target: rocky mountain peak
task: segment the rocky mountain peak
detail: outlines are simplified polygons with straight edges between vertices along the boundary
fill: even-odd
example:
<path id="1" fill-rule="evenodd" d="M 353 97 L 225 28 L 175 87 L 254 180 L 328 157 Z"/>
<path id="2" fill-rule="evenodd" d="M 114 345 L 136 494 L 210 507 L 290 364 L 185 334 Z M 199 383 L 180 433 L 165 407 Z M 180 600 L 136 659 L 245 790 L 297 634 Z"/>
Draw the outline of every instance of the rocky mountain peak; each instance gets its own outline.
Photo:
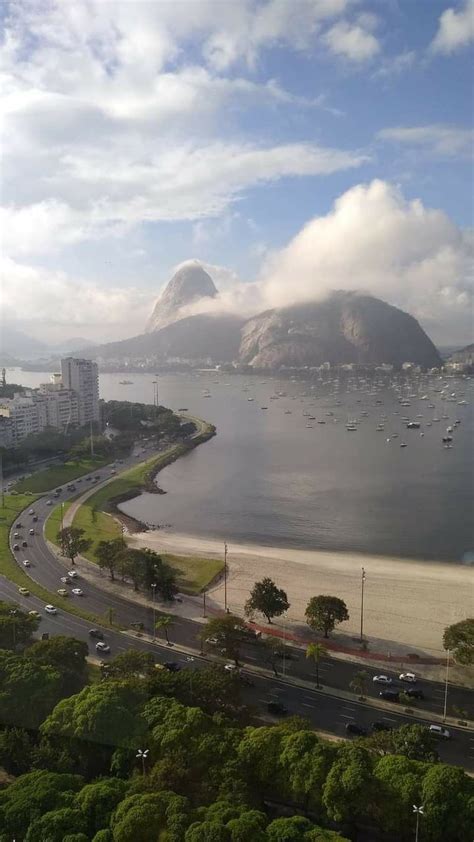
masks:
<path id="1" fill-rule="evenodd" d="M 218 291 L 211 277 L 197 260 L 190 260 L 180 266 L 167 285 L 156 303 L 146 328 L 147 332 L 154 332 L 188 315 L 186 308 L 204 298 L 214 298 Z"/>

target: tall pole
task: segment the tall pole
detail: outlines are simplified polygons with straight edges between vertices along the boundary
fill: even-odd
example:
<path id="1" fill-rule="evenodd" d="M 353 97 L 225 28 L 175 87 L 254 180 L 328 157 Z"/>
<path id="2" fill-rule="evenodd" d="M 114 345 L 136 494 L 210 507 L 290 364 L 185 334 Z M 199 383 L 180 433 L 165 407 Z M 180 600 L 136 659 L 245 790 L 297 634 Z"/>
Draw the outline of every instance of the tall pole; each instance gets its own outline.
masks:
<path id="1" fill-rule="evenodd" d="M 229 611 L 227 603 L 227 553 L 228 547 L 227 549 L 227 544 L 225 541 L 224 546 L 224 605 L 226 613 L 230 612 Z"/>
<path id="2" fill-rule="evenodd" d="M 204 587 L 203 594 L 203 618 L 206 618 L 206 590 Z"/>
<path id="3" fill-rule="evenodd" d="M 156 616 L 155 595 L 155 591 L 157 586 L 155 582 L 151 584 L 152 594 L 152 599 L 153 621 L 153 642 L 157 641 L 156 640 Z"/>
<path id="4" fill-rule="evenodd" d="M 418 842 L 419 836 L 419 823 L 420 815 L 424 815 L 424 807 L 422 806 L 417 807 L 416 805 L 413 805 L 413 811 L 416 815 L 415 839 L 415 842 Z"/>
<path id="5" fill-rule="evenodd" d="M 1 505 L 3 509 L 5 504 L 4 497 L 4 490 L 3 469 L 3 455 L 4 454 L 0 453 L 0 473 L 1 495 Z"/>
<path id="6" fill-rule="evenodd" d="M 364 598 L 364 588 L 366 577 L 365 570 L 363 566 L 361 569 L 361 608 L 360 631 L 360 637 L 361 643 L 363 640 L 363 630 Z"/>
<path id="7" fill-rule="evenodd" d="M 443 722 L 446 722 L 447 712 L 447 703 L 448 689 L 449 675 L 449 671 L 450 649 L 447 650 L 446 665 L 445 682 L 444 701 L 443 718 Z"/>
<path id="8" fill-rule="evenodd" d="M 95 457 L 94 456 L 93 436 L 93 429 L 92 425 L 93 423 L 91 418 L 90 423 L 90 448 L 91 458 Z"/>
<path id="9" fill-rule="evenodd" d="M 60 505 L 60 509 L 61 525 L 61 533 L 63 530 L 64 508 L 64 502 L 62 501 Z"/>

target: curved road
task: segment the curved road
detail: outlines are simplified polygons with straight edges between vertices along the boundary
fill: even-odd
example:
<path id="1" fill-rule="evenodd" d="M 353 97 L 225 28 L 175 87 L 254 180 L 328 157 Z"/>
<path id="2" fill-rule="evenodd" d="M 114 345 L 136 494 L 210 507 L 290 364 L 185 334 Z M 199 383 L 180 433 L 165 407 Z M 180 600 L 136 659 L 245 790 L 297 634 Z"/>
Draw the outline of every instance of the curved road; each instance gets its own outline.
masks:
<path id="1" fill-rule="evenodd" d="M 346 723 L 353 721 L 368 727 L 374 720 L 383 719 L 393 725 L 417 721 L 415 717 L 408 717 L 398 713 L 394 705 L 388 705 L 382 710 L 355 701 L 342 699 L 330 694 L 330 689 L 347 691 L 354 674 L 362 668 L 359 664 L 332 658 L 322 660 L 320 667 L 321 680 L 327 688 L 324 694 L 290 683 L 292 678 L 314 681 L 314 667 L 299 649 L 290 646 L 285 671 L 288 679 L 262 676 L 254 672 L 255 688 L 244 689 L 247 700 L 261 707 L 277 693 L 292 712 L 309 718 L 316 727 L 343 736 Z M 67 573 L 67 560 L 58 558 L 49 548 L 44 537 L 44 523 L 52 509 L 47 504 L 49 496 L 45 495 L 32 504 L 39 523 L 33 523 L 27 509 L 19 516 L 10 533 L 11 546 L 26 539 L 28 547 L 13 553 L 23 571 L 34 580 L 54 594 L 62 584 L 59 579 Z M 151 634 L 153 627 L 152 606 L 145 607 L 125 598 L 103 591 L 88 581 L 83 583 L 79 577 L 76 583 L 84 589 L 84 597 L 70 595 L 69 599 L 79 599 L 84 610 L 98 617 L 107 617 L 110 609 L 114 610 L 114 624 L 129 629 L 132 623 L 141 622 Z M 42 616 L 41 630 L 56 634 L 69 634 L 88 641 L 93 650 L 88 631 L 93 623 L 68 613 L 68 601 L 58 596 L 55 604 L 59 613 L 54 616 L 45 614 L 43 604 L 35 597 L 21 598 L 15 584 L 0 579 L 1 595 L 20 603 L 22 607 L 38 609 Z M 160 642 L 153 643 L 108 629 L 102 630 L 114 654 L 132 647 L 155 652 L 158 660 L 177 660 L 191 667 L 187 654 L 170 654 L 170 648 Z M 474 733 L 449 727 L 456 738 L 440 746 L 440 755 L 449 762 L 458 763 L 474 771 Z M 175 617 L 172 629 L 173 642 L 193 651 L 192 669 L 198 668 L 208 662 L 197 654 L 197 634 L 203 626 L 189 619 Z M 425 691 L 424 708 L 440 714 L 443 708 L 444 688 L 442 684 L 422 680 L 416 684 Z M 270 668 L 256 644 L 243 647 L 242 659 L 250 670 L 254 666 Z M 453 686 L 450 690 L 450 703 L 468 710 L 472 709 L 473 692 Z M 131 455 L 120 464 L 120 471 L 136 464 L 137 455 Z M 380 686 L 369 681 L 369 695 L 378 696 Z M 110 468 L 102 468 L 99 475 L 109 481 L 114 478 L 110 473 Z M 83 489 L 87 488 L 95 472 L 82 478 Z M 78 492 L 66 492 L 65 487 L 59 499 L 66 500 Z M 368 665 L 363 666 L 371 678 L 379 671 Z M 397 682 L 397 673 L 383 670 Z M 22 562 L 27 557 L 32 567 L 24 568 Z M 22 537 L 17 541 L 12 537 L 16 530 Z M 34 526 L 35 534 L 31 537 L 27 532 Z M 15 529 L 18 522 L 22 524 L 22 529 Z"/>

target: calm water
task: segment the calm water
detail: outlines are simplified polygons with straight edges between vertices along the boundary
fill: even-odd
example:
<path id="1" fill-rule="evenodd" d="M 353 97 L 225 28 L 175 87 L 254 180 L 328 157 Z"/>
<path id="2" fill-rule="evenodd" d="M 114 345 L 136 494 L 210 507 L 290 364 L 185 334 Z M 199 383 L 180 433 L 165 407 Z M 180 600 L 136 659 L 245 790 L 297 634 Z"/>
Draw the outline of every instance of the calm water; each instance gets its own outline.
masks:
<path id="1" fill-rule="evenodd" d="M 327 549 L 468 562 L 474 560 L 472 501 L 474 471 L 473 456 L 473 381 L 461 380 L 432 380 L 406 387 L 402 395 L 415 394 L 408 407 L 400 407 L 397 394 L 387 386 L 370 395 L 371 385 L 341 383 L 340 388 L 290 380 L 203 373 L 199 375 L 171 374 L 159 376 L 159 402 L 176 409 L 183 407 L 217 425 L 217 436 L 159 474 L 159 483 L 167 495 L 144 494 L 122 507 L 131 515 L 178 532 L 244 542 Z M 103 398 L 153 402 L 153 375 L 126 375 L 134 384 L 121 387 L 122 374 L 103 374 L 99 380 Z M 37 385 L 49 376 L 39 373 L 8 374 L 26 385 Z M 444 450 L 440 439 L 456 418 L 462 421 L 454 433 L 454 447 Z M 422 423 L 421 430 L 407 430 L 401 418 L 405 415 Z M 438 391 L 449 382 L 448 394 L 456 391 L 456 401 L 443 401 Z M 345 424 L 351 419 L 360 419 L 357 432 L 347 432 Z M 326 422 L 309 421 L 304 412 Z M 377 425 L 384 420 L 386 431 L 377 431 Z M 272 396 L 280 391 L 287 394 L 273 401 Z M 469 405 L 457 405 L 464 398 Z M 204 398 L 206 388 L 212 396 Z M 398 437 L 386 442 L 395 433 Z"/>

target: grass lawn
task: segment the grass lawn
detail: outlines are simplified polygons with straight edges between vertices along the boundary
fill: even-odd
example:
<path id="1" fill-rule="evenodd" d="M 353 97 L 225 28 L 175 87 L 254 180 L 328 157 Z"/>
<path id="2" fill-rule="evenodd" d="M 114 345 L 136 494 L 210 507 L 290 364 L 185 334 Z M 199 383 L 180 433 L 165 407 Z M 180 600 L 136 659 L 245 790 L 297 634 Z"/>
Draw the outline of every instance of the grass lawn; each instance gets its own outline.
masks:
<path id="1" fill-rule="evenodd" d="M 178 572 L 178 586 L 182 592 L 193 595 L 200 593 L 207 586 L 223 568 L 223 562 L 217 559 L 212 559 L 189 556 L 179 556 L 171 554 L 163 554 L 163 559 Z"/>
<path id="2" fill-rule="evenodd" d="M 61 526 L 61 503 L 53 508 L 45 523 L 45 537 L 54 544 L 58 543 L 57 537 Z M 65 501 L 63 505 L 63 517 L 66 513 L 72 504 L 72 501 Z"/>
<path id="3" fill-rule="evenodd" d="M 87 459 L 76 461 L 67 462 L 61 465 L 56 465 L 33 474 L 25 479 L 16 484 L 15 489 L 18 493 L 30 492 L 38 494 L 44 493 L 54 488 L 71 482 L 77 478 L 82 476 L 96 469 L 98 470 L 111 461 L 111 457 L 105 458 Z"/>

